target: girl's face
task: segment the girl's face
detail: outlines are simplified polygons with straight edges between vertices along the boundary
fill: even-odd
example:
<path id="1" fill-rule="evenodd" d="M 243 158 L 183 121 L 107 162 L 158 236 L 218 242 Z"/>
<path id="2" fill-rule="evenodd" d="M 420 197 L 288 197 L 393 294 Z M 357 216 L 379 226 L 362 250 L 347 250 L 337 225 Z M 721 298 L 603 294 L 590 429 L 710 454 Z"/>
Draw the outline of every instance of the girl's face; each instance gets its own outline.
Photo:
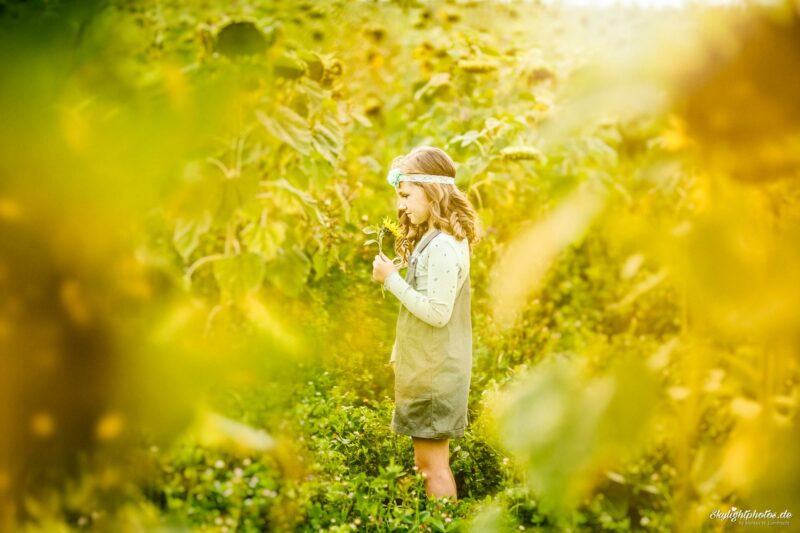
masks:
<path id="1" fill-rule="evenodd" d="M 397 188 L 398 204 L 398 210 L 407 214 L 412 224 L 417 225 L 423 224 L 428 220 L 430 215 L 429 202 L 422 188 L 411 182 L 402 181 Z"/>

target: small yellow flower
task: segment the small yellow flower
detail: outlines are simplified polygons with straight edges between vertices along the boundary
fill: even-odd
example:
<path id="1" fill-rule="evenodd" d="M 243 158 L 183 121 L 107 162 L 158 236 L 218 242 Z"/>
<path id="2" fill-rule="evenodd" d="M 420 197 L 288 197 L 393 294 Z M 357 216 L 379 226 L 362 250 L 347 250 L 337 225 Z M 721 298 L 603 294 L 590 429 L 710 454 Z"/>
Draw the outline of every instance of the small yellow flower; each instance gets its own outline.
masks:
<path id="1" fill-rule="evenodd" d="M 398 239 L 402 237 L 402 233 L 401 229 L 397 223 L 391 220 L 387 217 L 385 217 L 382 223 L 384 227 L 392 233 Z"/>

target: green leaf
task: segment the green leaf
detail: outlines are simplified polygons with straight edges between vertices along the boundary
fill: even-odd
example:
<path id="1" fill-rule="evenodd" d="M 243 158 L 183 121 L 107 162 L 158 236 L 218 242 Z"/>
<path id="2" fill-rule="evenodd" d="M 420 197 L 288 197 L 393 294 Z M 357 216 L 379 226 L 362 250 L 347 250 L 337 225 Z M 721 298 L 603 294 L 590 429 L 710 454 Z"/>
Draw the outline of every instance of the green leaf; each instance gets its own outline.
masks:
<path id="1" fill-rule="evenodd" d="M 210 213 L 206 212 L 199 218 L 191 219 L 177 218 L 173 235 L 173 243 L 177 251 L 184 261 L 188 261 L 191 255 L 199 243 L 200 237 L 209 230 L 211 223 L 211 218 Z"/>
<path id="2" fill-rule="evenodd" d="M 311 263 L 303 251 L 295 248 L 280 254 L 267 265 L 266 275 L 269 282 L 290 297 L 294 297 L 300 294 L 306 283 L 311 269 Z"/>
<path id="3" fill-rule="evenodd" d="M 315 124 L 313 130 L 312 142 L 314 149 L 320 153 L 332 166 L 336 166 L 337 161 L 343 147 L 343 136 L 341 128 L 332 114 L 325 114 L 321 122 Z"/>
<path id="4" fill-rule="evenodd" d="M 462 148 L 466 147 L 473 143 L 482 136 L 482 133 L 478 131 L 473 129 L 468 131 L 463 134 L 453 137 L 448 143 L 453 144 L 459 142 Z"/>
<path id="5" fill-rule="evenodd" d="M 238 299 L 259 288 L 264 278 L 264 263 L 260 256 L 254 253 L 247 252 L 242 254 L 225 258 L 214 262 L 213 267 L 215 278 L 222 292 Z"/>
<path id="6" fill-rule="evenodd" d="M 276 221 L 263 226 L 256 222 L 251 223 L 242 231 L 241 236 L 242 240 L 249 251 L 258 254 L 265 263 L 275 258 L 281 245 L 285 240 L 287 227 L 284 222 Z"/>
<path id="7" fill-rule="evenodd" d="M 314 253 L 312 261 L 313 267 L 315 272 L 314 281 L 317 281 L 323 277 L 328 270 L 329 266 L 328 257 L 324 251 L 321 250 Z"/>
<path id="8" fill-rule="evenodd" d="M 414 96 L 414 100 L 420 100 L 426 97 L 434 95 L 437 91 L 450 85 L 450 73 L 437 73 L 432 76 L 429 81 L 418 90 L 416 92 Z"/>
<path id="9" fill-rule="evenodd" d="M 266 115 L 263 111 L 256 111 L 257 118 L 262 123 L 269 133 L 279 140 L 289 145 L 299 152 L 304 155 L 309 155 L 311 146 L 312 135 L 307 121 L 291 109 L 284 106 L 279 106 L 273 112 L 271 116 Z"/>
<path id="10" fill-rule="evenodd" d="M 218 209 L 215 215 L 215 221 L 221 225 L 225 225 L 237 210 L 243 208 L 249 201 L 254 199 L 259 187 L 259 176 L 255 173 L 248 173 L 237 177 L 224 179 L 221 184 L 220 189 L 220 200 Z"/>
<path id="11" fill-rule="evenodd" d="M 285 350 L 290 351 L 294 351 L 298 349 L 299 342 L 297 336 L 293 334 L 288 326 L 281 318 L 280 312 L 276 309 L 271 308 L 259 299 L 256 294 L 250 294 L 238 302 L 238 306 L 249 320 L 261 331 L 269 335 Z"/>
<path id="12" fill-rule="evenodd" d="M 290 192 L 296 196 L 306 204 L 309 205 L 316 205 L 317 201 L 311 195 L 304 191 L 295 187 L 288 181 L 284 177 L 273 182 L 269 182 L 276 187 Z"/>

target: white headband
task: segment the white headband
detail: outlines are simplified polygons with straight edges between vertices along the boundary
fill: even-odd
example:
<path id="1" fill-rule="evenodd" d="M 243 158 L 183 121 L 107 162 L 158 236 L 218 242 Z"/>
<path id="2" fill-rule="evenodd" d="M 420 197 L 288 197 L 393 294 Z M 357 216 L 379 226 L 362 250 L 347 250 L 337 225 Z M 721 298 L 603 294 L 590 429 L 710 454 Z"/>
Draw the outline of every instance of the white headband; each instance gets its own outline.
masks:
<path id="1" fill-rule="evenodd" d="M 396 189 L 401 181 L 419 182 L 428 183 L 438 183 L 455 185 L 455 180 L 453 177 L 447 176 L 424 174 L 404 174 L 398 169 L 391 169 L 387 176 L 387 181 Z"/>

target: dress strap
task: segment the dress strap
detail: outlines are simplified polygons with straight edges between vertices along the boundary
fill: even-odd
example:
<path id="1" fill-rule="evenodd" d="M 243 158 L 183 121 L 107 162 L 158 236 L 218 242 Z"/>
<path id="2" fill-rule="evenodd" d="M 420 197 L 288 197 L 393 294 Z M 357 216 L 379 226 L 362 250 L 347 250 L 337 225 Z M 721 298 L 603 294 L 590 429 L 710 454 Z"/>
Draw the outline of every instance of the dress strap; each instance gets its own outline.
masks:
<path id="1" fill-rule="evenodd" d="M 409 259 L 409 264 L 405 279 L 407 282 L 411 283 L 414 277 L 416 266 L 419 256 L 427 246 L 442 230 L 435 229 L 435 230 L 427 234 L 416 246 Z"/>

